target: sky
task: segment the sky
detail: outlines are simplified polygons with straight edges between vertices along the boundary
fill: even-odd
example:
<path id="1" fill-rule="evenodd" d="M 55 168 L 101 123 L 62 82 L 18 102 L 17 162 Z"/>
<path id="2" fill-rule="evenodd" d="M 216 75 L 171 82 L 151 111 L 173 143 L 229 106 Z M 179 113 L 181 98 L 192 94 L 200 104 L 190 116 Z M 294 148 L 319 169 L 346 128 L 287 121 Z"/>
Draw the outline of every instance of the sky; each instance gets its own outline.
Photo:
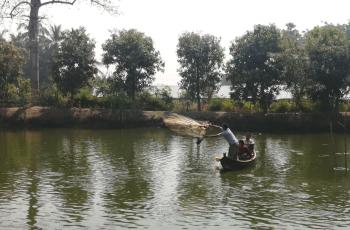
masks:
<path id="1" fill-rule="evenodd" d="M 350 18 L 350 0 L 221 0 L 113 0 L 119 7 L 119 15 L 111 15 L 86 3 L 73 6 L 53 6 L 42 8 L 40 13 L 48 18 L 46 24 L 60 24 L 66 29 L 82 26 L 86 27 L 89 34 L 96 42 L 96 51 L 97 59 L 101 60 L 102 49 L 101 45 L 108 38 L 113 30 L 131 29 L 133 28 L 143 32 L 148 36 L 152 37 L 156 49 L 159 50 L 165 63 L 165 71 L 156 75 L 155 84 L 177 85 L 180 80 L 177 70 L 178 66 L 177 61 L 176 49 L 178 38 L 183 32 L 199 32 L 204 34 L 208 33 L 221 38 L 221 43 L 225 50 L 226 58 L 229 58 L 228 52 L 231 41 L 248 31 L 253 29 L 255 24 L 268 24 L 273 23 L 280 28 L 284 28 L 286 23 L 293 22 L 301 32 L 310 29 L 317 25 L 321 25 L 325 22 L 332 23 L 347 23 Z"/>

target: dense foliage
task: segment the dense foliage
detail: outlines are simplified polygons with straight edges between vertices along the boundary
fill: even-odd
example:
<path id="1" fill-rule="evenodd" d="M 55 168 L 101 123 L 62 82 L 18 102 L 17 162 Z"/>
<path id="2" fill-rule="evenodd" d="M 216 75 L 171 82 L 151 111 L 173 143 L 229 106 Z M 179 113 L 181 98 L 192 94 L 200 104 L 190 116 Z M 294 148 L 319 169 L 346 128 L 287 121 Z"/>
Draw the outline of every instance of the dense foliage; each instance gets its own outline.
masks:
<path id="1" fill-rule="evenodd" d="M 306 48 L 310 61 L 310 79 L 314 82 L 310 90 L 310 94 L 311 98 L 320 102 L 323 110 L 330 111 L 337 111 L 342 97 L 349 93 L 350 73 L 350 47 L 349 38 L 345 30 L 338 26 L 330 25 L 326 25 L 322 27 L 316 27 L 306 34 Z"/>
<path id="2" fill-rule="evenodd" d="M 0 5 L 0 18 L 13 18 L 20 17 L 28 19 L 27 25 L 27 52 L 29 60 L 27 64 L 28 69 L 28 76 L 31 79 L 32 91 L 35 92 L 40 90 L 41 73 L 40 72 L 40 63 L 45 64 L 45 59 L 40 60 L 42 49 L 40 38 L 40 21 L 42 17 L 39 16 L 39 12 L 43 8 L 50 6 L 68 5 L 71 6 L 78 4 L 80 2 L 89 2 L 97 7 L 101 8 L 112 13 L 116 13 L 116 7 L 111 0 L 62 0 L 58 1 L 54 0 L 26 0 L 28 1 L 20 0 L 4 0 Z"/>
<path id="3" fill-rule="evenodd" d="M 236 100 L 245 100 L 250 101 L 254 104 L 259 103 L 265 112 L 267 111 L 275 96 L 280 91 L 281 80 L 278 67 L 275 56 L 277 54 L 281 51 L 279 44 L 281 38 L 280 31 L 273 25 L 268 26 L 260 25 L 256 25 L 253 31 L 249 31 L 244 35 L 236 39 L 231 45 L 230 50 L 231 59 L 227 62 L 227 77 L 231 80 L 232 86 L 232 97 Z"/>
<path id="4" fill-rule="evenodd" d="M 65 95 L 69 95 L 72 101 L 76 93 L 82 88 L 88 85 L 89 80 L 92 79 L 97 70 L 94 65 L 95 65 L 95 55 L 94 50 L 95 46 L 95 42 L 88 37 L 84 28 L 80 28 L 78 29 L 74 29 L 65 32 L 63 36 L 63 40 L 59 47 L 54 59 L 53 70 L 53 78 L 59 90 Z"/>
<path id="5" fill-rule="evenodd" d="M 197 102 L 197 110 L 201 110 L 201 98 L 206 97 L 211 98 L 218 89 L 219 88 L 218 83 L 220 82 L 222 73 L 221 71 L 224 55 L 223 49 L 220 44 L 220 39 L 208 34 L 202 35 L 193 32 L 191 33 L 185 33 L 180 36 L 178 43 L 177 49 L 178 61 L 180 65 L 179 72 L 181 77 L 180 88 L 186 90 L 191 99 L 195 99 Z"/>
<path id="6" fill-rule="evenodd" d="M 12 44 L 5 41 L 0 41 L 0 98 L 3 103 L 8 103 L 9 101 L 13 101 L 16 97 L 27 96 L 25 90 L 24 91 L 25 85 L 29 82 L 22 79 L 22 69 L 24 62 L 23 54 L 20 49 L 16 47 Z"/>
<path id="7" fill-rule="evenodd" d="M 170 88 L 152 86 L 156 72 L 164 70 L 164 63 L 151 38 L 143 33 L 133 29 L 116 32 L 103 44 L 103 63 L 98 63 L 95 59 L 95 44 L 84 28 L 64 30 L 59 26 L 49 26 L 39 23 L 38 33 L 41 84 L 40 97 L 32 98 L 32 89 L 30 79 L 30 42 L 29 29 L 26 24 L 19 24 L 17 34 L 11 34 L 7 31 L 0 31 L 0 102 L 2 106 L 34 104 L 49 106 L 71 106 L 122 109 L 171 110 L 198 110 L 252 112 L 301 112 L 324 111 L 331 112 L 350 111 L 347 99 L 350 87 L 350 24 L 340 25 L 326 24 L 302 33 L 297 30 L 294 24 L 288 23 L 285 29 L 280 29 L 273 25 L 256 25 L 254 29 L 233 40 L 230 47 L 230 56 L 225 66 L 223 65 L 224 53 L 219 38 L 212 35 L 195 33 L 185 33 L 179 36 L 177 51 L 181 81 L 179 85 L 182 90 L 180 98 L 173 100 Z M 224 75 L 232 84 L 231 98 L 221 99 L 216 96 Z M 277 100 L 280 91 L 291 94 L 291 100 Z M 106 66 L 107 74 L 103 71 Z"/>
<path id="8" fill-rule="evenodd" d="M 125 30 L 112 34 L 110 39 L 105 42 L 103 46 L 104 53 L 103 56 L 103 63 L 106 65 L 114 65 L 115 69 L 110 79 L 110 83 L 112 84 L 112 92 L 117 93 L 123 91 L 134 100 L 137 93 L 150 86 L 154 80 L 154 76 L 157 71 L 163 70 L 164 64 L 160 56 L 159 51 L 156 51 L 153 45 L 153 40 L 145 34 L 133 29 L 129 30 Z"/>

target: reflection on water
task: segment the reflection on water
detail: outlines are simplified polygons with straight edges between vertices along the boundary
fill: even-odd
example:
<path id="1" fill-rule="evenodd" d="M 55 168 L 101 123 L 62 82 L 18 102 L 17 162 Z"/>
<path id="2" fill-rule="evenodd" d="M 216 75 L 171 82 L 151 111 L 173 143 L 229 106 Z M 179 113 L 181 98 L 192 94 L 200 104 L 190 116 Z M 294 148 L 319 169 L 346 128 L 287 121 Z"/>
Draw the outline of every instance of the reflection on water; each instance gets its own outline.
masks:
<path id="1" fill-rule="evenodd" d="M 331 144 L 328 134 L 296 135 L 256 135 L 256 147 L 259 153 L 256 166 L 240 171 L 221 174 L 213 158 L 227 150 L 227 144 L 220 138 L 205 139 L 199 147 L 194 139 L 175 135 L 164 129 L 104 130 L 53 129 L 36 131 L 0 131 L 0 229 L 44 229 L 79 228 L 108 229 L 120 227 L 125 228 L 156 229 L 173 228 L 178 229 L 197 228 L 213 229 L 219 227 L 225 229 L 239 228 L 243 229 L 258 228 L 346 228 L 350 223 L 348 216 L 350 209 L 350 185 L 347 175 L 343 172 L 333 172 L 333 167 L 344 167 L 344 156 L 336 153 L 344 152 L 343 137 L 336 137 L 336 144 Z"/>

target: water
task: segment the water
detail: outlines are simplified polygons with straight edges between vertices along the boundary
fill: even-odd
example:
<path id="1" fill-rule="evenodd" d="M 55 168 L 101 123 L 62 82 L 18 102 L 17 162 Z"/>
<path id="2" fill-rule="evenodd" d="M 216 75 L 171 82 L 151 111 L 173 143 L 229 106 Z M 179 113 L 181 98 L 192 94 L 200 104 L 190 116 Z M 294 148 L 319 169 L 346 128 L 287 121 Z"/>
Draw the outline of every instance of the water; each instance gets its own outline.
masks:
<path id="1" fill-rule="evenodd" d="M 342 135 L 335 136 L 336 143 L 333 145 L 328 134 L 293 135 L 254 134 L 258 156 L 257 165 L 237 172 L 220 173 L 213 158 L 228 149 L 224 139 L 216 138 L 205 139 L 198 148 L 194 139 L 175 135 L 169 131 L 162 129 L 104 130 L 49 129 L 27 131 L 0 131 L 0 229 L 120 229 L 125 228 L 148 229 L 219 229 L 272 229 L 303 229 L 307 228 L 340 229 L 347 229 L 350 224 L 350 177 L 342 169 L 344 165 L 344 154 L 334 154 L 344 152 L 344 139 Z"/>

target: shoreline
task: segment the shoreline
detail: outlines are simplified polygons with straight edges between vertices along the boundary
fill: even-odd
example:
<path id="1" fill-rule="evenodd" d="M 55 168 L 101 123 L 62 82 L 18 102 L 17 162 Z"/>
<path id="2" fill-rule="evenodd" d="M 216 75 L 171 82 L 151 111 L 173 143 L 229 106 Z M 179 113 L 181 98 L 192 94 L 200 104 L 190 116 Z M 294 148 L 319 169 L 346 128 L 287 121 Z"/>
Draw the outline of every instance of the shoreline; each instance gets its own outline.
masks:
<path id="1" fill-rule="evenodd" d="M 170 112 L 162 111 L 148 111 L 126 110 L 99 109 L 81 108 L 60 108 L 35 106 L 33 107 L 26 107 L 0 108 L 0 128 L 93 128 L 119 128 L 152 127 L 163 127 L 163 118 Z M 293 133 L 322 132 L 330 132 L 330 121 L 333 120 L 333 130 L 336 132 L 343 132 L 344 128 L 336 122 L 339 121 L 346 124 L 346 130 L 349 130 L 350 126 L 346 121 L 350 114 L 345 113 L 339 114 L 335 117 L 325 113 L 270 113 L 266 114 L 258 113 L 211 112 L 183 112 L 179 114 L 201 121 L 208 121 L 217 124 L 227 123 L 232 130 L 262 132 L 289 132 Z"/>

